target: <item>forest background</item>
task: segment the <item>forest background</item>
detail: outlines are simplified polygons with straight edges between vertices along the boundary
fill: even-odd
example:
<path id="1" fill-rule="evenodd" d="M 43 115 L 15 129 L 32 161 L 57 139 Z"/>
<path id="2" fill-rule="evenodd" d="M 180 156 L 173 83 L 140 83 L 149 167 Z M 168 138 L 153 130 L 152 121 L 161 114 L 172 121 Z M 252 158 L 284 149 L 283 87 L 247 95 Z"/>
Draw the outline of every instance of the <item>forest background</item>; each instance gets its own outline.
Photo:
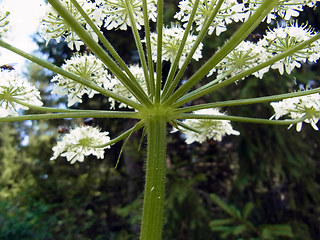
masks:
<path id="1" fill-rule="evenodd" d="M 167 176 L 165 212 L 163 238 L 179 240 L 252 239 L 280 239 L 313 240 L 320 239 L 320 165 L 319 158 L 320 138 L 310 126 L 305 126 L 299 134 L 293 128 L 288 130 L 285 126 L 276 126 L 240 123 L 233 123 L 234 128 L 241 132 L 240 136 L 225 137 L 222 142 L 208 141 L 202 145 L 195 143 L 188 145 L 184 143 L 184 136 L 178 133 L 168 136 Z M 82 124 L 82 120 L 61 119 L 52 121 L 32 121 L 0 124 L 0 240 L 49 240 L 53 239 L 75 240 L 124 240 L 137 239 L 140 223 L 144 177 L 144 140 L 141 134 L 135 134 L 127 141 L 118 166 L 114 168 L 123 143 L 118 143 L 108 151 L 105 160 L 100 160 L 90 157 L 84 162 L 71 165 L 63 158 L 53 161 L 49 160 L 52 155 L 52 148 L 61 136 L 61 126 L 69 128 Z M 203 98 L 203 102 L 264 96 L 298 90 L 302 86 L 316 87 L 320 85 L 320 64 L 306 64 L 290 74 L 280 76 L 275 72 L 271 71 L 264 75 L 265 82 L 251 76 L 228 89 Z M 50 81 L 51 73 L 34 64 L 29 64 L 25 74 L 41 91 L 45 105 L 66 106 L 66 99 L 52 97 Z M 139 58 L 130 31 L 113 31 L 106 36 L 127 63 L 137 64 Z M 37 54 L 46 56 L 54 63 L 60 66 L 73 54 L 63 43 L 50 42 L 48 46 L 35 34 L 39 47 Z M 232 115 L 267 118 L 273 114 L 271 106 L 260 104 L 230 108 Z M 219 37 L 209 36 L 205 39 L 203 52 L 205 60 L 209 58 L 206 53 L 218 48 L 231 34 L 238 24 L 232 24 L 229 30 Z M 132 125 L 127 120 L 107 119 L 95 119 L 94 125 L 109 131 L 111 136 L 119 127 Z M 96 95 L 93 99 L 84 98 L 82 104 L 74 107 L 80 109 L 108 109 L 108 102 Z M 319 8 L 315 11 L 306 8 L 297 21 L 307 22 L 318 31 L 320 26 Z M 165 1 L 165 19 L 171 19 L 176 10 L 178 0 Z M 248 39 L 252 41 L 265 31 L 265 25 L 261 24 Z M 186 78 L 199 68 L 199 64 L 194 61 L 186 74 Z M 268 225 L 270 231 L 278 234 L 261 233 Z M 89 51 L 83 47 L 82 51 Z"/>

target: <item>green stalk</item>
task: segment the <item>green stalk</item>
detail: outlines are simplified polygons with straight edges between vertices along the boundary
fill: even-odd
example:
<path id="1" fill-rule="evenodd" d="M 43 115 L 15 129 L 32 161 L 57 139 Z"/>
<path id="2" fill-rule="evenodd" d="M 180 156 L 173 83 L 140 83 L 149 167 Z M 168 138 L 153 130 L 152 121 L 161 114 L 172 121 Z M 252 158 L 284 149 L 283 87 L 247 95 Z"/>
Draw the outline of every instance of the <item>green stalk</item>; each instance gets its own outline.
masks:
<path id="1" fill-rule="evenodd" d="M 320 93 L 320 88 L 315 88 L 315 89 L 291 93 L 281 94 L 263 97 L 244 99 L 232 100 L 205 104 L 201 104 L 193 106 L 181 108 L 174 111 L 176 113 L 183 113 L 190 112 L 202 109 L 221 107 L 238 106 L 268 102 L 274 101 L 278 101 L 289 98 L 304 96 L 317 93 Z"/>
<path id="2" fill-rule="evenodd" d="M 102 148 L 113 145 L 114 144 L 118 142 L 131 135 L 133 132 L 138 130 L 143 127 L 143 121 L 140 121 L 134 126 L 121 134 L 115 138 L 109 141 L 108 143 L 100 145 L 94 145 L 91 147 L 98 148 Z"/>
<path id="3" fill-rule="evenodd" d="M 128 77 L 116 63 L 105 51 L 90 35 L 83 27 L 70 13 L 61 3 L 59 0 L 47 0 L 55 9 L 64 20 L 81 39 L 90 49 L 108 68 L 135 97 L 139 102 L 147 106 L 151 106 L 151 102 L 146 93 L 142 91 L 134 84 L 132 82 Z"/>
<path id="4" fill-rule="evenodd" d="M 19 104 L 23 106 L 25 106 L 31 109 L 38 111 L 50 113 L 68 113 L 73 112 L 71 113 L 78 112 L 95 112 L 98 110 L 87 110 L 69 109 L 64 109 L 48 107 L 43 107 L 30 104 L 24 102 L 20 100 L 13 97 L 11 97 L 10 100 Z"/>
<path id="5" fill-rule="evenodd" d="M 160 102 L 161 89 L 162 73 L 162 48 L 163 42 L 162 38 L 163 32 L 163 0 L 158 0 L 157 3 L 158 14 L 157 15 L 157 53 L 156 72 L 156 91 L 155 102 Z"/>
<path id="6" fill-rule="evenodd" d="M 141 231 L 140 240 L 161 240 L 162 230 L 163 215 L 165 191 L 166 156 L 166 120 L 161 116 L 156 116 L 149 119 L 146 122 L 148 140 L 147 151 L 146 174 L 146 179 L 144 191 L 144 196 L 143 211 Z"/>
<path id="7" fill-rule="evenodd" d="M 124 70 L 135 85 L 142 90 L 142 89 L 138 82 L 130 71 L 127 65 L 126 64 L 113 47 L 101 32 L 95 24 L 86 13 L 79 4 L 76 0 L 70 0 L 77 9 L 81 15 L 86 21 L 92 29 L 97 35 L 99 39 L 118 63 L 121 67 Z"/>
<path id="8" fill-rule="evenodd" d="M 175 92 L 165 101 L 165 106 L 170 106 L 175 102 L 195 85 L 213 68 L 226 56 L 239 44 L 253 31 L 277 4 L 277 0 L 264 0 L 260 7 L 256 11 L 247 21 L 240 26 L 240 27 L 219 51 L 211 57 L 208 61 Z"/>
<path id="9" fill-rule="evenodd" d="M 132 7 L 132 3 L 131 5 L 130 0 L 125 0 L 131 25 L 132 32 L 135 40 L 136 46 L 138 50 L 141 63 L 143 70 L 147 88 L 148 94 L 152 96 L 154 94 L 150 91 L 155 88 L 151 86 L 151 84 L 146 59 L 143 48 L 141 40 L 139 34 L 134 17 Z"/>
<path id="10" fill-rule="evenodd" d="M 41 66 L 52 71 L 65 77 L 75 81 L 96 91 L 108 97 L 110 97 L 116 100 L 124 103 L 136 109 L 141 109 L 141 105 L 138 103 L 123 97 L 101 87 L 91 81 L 84 79 L 77 75 L 70 72 L 66 71 L 59 67 L 47 61 L 30 54 L 23 51 L 7 43 L 0 39 L 0 47 L 6 48 L 10 51 L 15 53 Z"/>
<path id="11" fill-rule="evenodd" d="M 187 114 L 179 114 L 176 118 L 183 119 L 202 119 L 223 120 L 227 120 L 237 122 L 254 123 L 263 124 L 282 125 L 286 125 L 295 124 L 303 121 L 307 119 L 309 117 L 306 115 L 301 118 L 293 120 L 273 120 L 267 119 L 253 118 L 247 117 L 233 116 L 219 115 L 215 115 Z"/>
<path id="12" fill-rule="evenodd" d="M 66 113 L 60 113 L 38 114 L 34 114 L 19 116 L 6 117 L 2 117 L 0 118 L 0 122 L 10 122 L 17 121 L 36 120 L 50 120 L 54 119 L 75 118 L 87 118 L 91 117 L 96 118 L 128 118 L 139 119 L 139 113 L 135 112 L 131 112 L 109 111 L 95 111 L 91 110 L 93 111 L 84 111 Z"/>
<path id="13" fill-rule="evenodd" d="M 151 34 L 150 31 L 149 21 L 147 4 L 147 0 L 142 0 L 143 8 L 144 24 L 146 44 L 147 56 L 148 65 L 149 71 L 149 75 L 151 87 L 151 93 L 153 94 L 155 93 L 155 89 L 154 68 L 154 64 L 152 58 L 151 42 L 150 37 Z"/>
<path id="14" fill-rule="evenodd" d="M 286 57 L 291 55 L 307 46 L 313 42 L 318 40 L 319 38 L 320 40 L 320 34 L 318 34 L 313 37 L 301 43 L 290 49 L 283 52 L 256 66 L 242 72 L 234 76 L 215 85 L 209 87 L 210 83 L 207 84 L 200 88 L 202 90 L 196 90 L 187 94 L 170 106 L 173 108 L 176 108 L 188 102 L 198 98 L 213 91 L 226 86 L 232 83 L 264 68 L 269 66 L 278 61 Z"/>

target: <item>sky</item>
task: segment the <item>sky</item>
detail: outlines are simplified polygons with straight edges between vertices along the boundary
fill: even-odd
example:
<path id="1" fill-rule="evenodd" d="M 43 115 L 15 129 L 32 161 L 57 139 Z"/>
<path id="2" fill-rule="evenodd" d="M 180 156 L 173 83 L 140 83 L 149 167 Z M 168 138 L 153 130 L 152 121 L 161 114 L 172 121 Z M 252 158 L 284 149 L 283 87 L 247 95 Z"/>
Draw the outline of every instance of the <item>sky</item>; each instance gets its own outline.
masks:
<path id="1" fill-rule="evenodd" d="M 12 30 L 9 36 L 5 41 L 14 46 L 20 49 L 29 53 L 37 49 L 37 45 L 32 40 L 32 35 L 37 31 L 40 21 L 41 11 L 40 6 L 45 2 L 42 0 L 0 0 L 0 3 L 4 3 L 6 8 L 10 13 L 10 25 L 12 26 Z M 13 64 L 16 70 L 21 71 L 25 63 L 25 59 L 21 57 L 2 48 L 0 48 L 0 66 L 6 64 Z"/>

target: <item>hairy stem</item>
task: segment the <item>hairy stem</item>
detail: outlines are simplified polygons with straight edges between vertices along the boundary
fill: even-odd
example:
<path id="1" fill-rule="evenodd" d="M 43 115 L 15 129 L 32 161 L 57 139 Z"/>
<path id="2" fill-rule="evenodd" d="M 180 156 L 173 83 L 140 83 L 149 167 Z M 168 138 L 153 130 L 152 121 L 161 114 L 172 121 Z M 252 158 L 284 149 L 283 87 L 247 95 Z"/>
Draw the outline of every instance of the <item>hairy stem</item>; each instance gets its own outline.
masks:
<path id="1" fill-rule="evenodd" d="M 142 222 L 140 240 L 161 240 L 163 216 L 164 201 L 165 193 L 165 183 L 166 161 L 166 119 L 157 116 L 151 119 L 148 119 L 146 123 L 148 136 L 147 158 L 146 167 L 146 180 L 145 184 Z"/>

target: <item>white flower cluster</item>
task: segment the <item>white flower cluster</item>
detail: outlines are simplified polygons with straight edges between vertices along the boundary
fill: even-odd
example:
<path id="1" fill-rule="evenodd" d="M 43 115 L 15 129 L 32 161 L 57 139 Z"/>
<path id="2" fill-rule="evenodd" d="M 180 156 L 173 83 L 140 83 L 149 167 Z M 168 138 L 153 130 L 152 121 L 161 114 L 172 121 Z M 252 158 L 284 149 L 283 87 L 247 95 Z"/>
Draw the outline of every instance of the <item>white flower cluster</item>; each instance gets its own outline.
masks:
<path id="1" fill-rule="evenodd" d="M 304 96 L 285 99 L 281 101 L 277 102 L 272 102 L 270 103 L 276 113 L 271 118 L 279 119 L 285 115 L 289 115 L 293 119 L 297 119 L 301 118 L 306 115 L 307 119 L 303 122 L 310 123 L 312 127 L 316 130 L 318 130 L 317 123 L 320 117 L 320 94 L 313 94 Z M 300 132 L 302 127 L 302 122 L 299 122 L 296 127 L 296 131 Z"/>
<path id="2" fill-rule="evenodd" d="M 316 33 L 309 28 L 305 26 L 299 26 L 297 24 L 289 26 L 281 27 L 280 26 L 272 30 L 268 31 L 264 37 L 258 43 L 258 45 L 264 47 L 266 50 L 266 54 L 269 58 L 290 49 L 306 40 L 307 40 L 316 35 Z M 315 62 L 319 59 L 320 55 L 320 41 L 318 40 L 308 46 L 302 49 L 287 57 L 282 59 L 271 66 L 274 69 L 278 69 L 281 75 L 284 73 L 284 69 L 289 75 L 295 67 L 301 67 L 301 63 L 305 63 L 307 60 L 311 62 Z"/>
<path id="3" fill-rule="evenodd" d="M 5 9 L 2 3 L 0 6 L 0 37 L 4 37 L 8 30 L 8 26 L 9 22 L 8 17 L 10 13 L 7 11 Z"/>
<path id="4" fill-rule="evenodd" d="M 113 77 L 109 80 L 111 81 L 109 85 L 108 86 L 109 90 L 123 97 L 125 97 L 131 100 L 136 101 L 135 97 L 131 94 L 129 90 L 115 77 Z M 143 69 L 137 65 L 132 65 L 128 67 L 130 71 L 138 82 L 139 84 L 142 88 L 144 92 L 147 92 L 146 80 L 145 79 Z M 115 100 L 111 98 L 109 98 L 109 100 L 111 104 L 111 109 L 115 109 Z M 120 103 L 119 108 L 124 108 L 128 107 L 125 103 Z"/>
<path id="5" fill-rule="evenodd" d="M 260 46 L 253 42 L 247 41 L 243 41 L 221 61 L 220 61 L 218 65 L 209 72 L 208 76 L 212 75 L 213 72 L 217 72 L 217 77 L 222 79 L 230 76 L 234 76 L 244 71 L 253 67 L 266 60 L 266 51 L 264 47 Z M 252 74 L 256 76 L 262 78 L 263 74 L 269 69 L 265 68 Z"/>
<path id="6" fill-rule="evenodd" d="M 86 54 L 82 55 L 75 55 L 70 59 L 65 61 L 65 64 L 62 65 L 62 69 L 75 74 L 83 78 L 83 79 L 91 81 L 99 86 L 104 86 L 102 87 L 108 88 L 110 84 L 110 77 L 104 65 L 100 59 L 91 54 Z M 61 96 L 68 95 L 68 106 L 71 106 L 78 102 L 81 103 L 83 99 L 81 99 L 84 94 L 87 94 L 90 99 L 98 92 L 77 82 L 61 75 L 55 75 L 51 81 L 54 83 L 54 87 L 51 93 L 57 94 Z"/>
<path id="7" fill-rule="evenodd" d="M 240 135 L 240 132 L 233 129 L 231 124 L 229 120 L 202 119 L 186 119 L 183 123 L 195 129 L 202 133 L 200 133 L 186 129 L 182 130 L 186 137 L 186 143 L 189 144 L 196 142 L 202 143 L 208 139 L 212 139 L 216 141 L 221 141 L 223 136 L 230 135 Z M 225 114 L 220 112 L 216 107 L 211 109 L 204 109 L 193 112 L 196 114 L 204 115 L 215 115 L 224 116 Z"/>
<path id="8" fill-rule="evenodd" d="M 125 0 L 99 0 L 98 2 L 102 7 L 102 11 L 106 14 L 106 18 L 104 26 L 109 30 L 118 28 L 122 30 L 127 30 L 127 26 L 132 26 L 129 17 L 129 12 L 128 10 L 129 6 L 132 9 L 136 25 L 138 29 L 141 29 L 141 26 L 144 25 L 143 11 L 142 8 L 142 0 L 128 0 L 130 6 L 127 5 Z M 157 10 L 156 4 L 155 0 L 147 0 L 148 16 L 151 21 L 156 22 Z"/>
<path id="9" fill-rule="evenodd" d="M 76 50 L 80 51 L 80 46 L 84 45 L 82 41 L 72 29 L 67 25 L 63 19 L 55 10 L 50 4 L 44 6 L 43 14 L 42 23 L 39 30 L 40 35 L 45 39 L 47 43 L 52 39 L 54 39 L 59 42 L 63 38 L 68 44 L 69 48 L 73 50 L 75 45 Z M 99 27 L 103 24 L 103 19 L 105 18 L 105 14 L 102 11 L 102 9 L 97 7 L 96 4 L 86 0 L 76 0 L 79 4 L 84 10 L 95 24 Z M 87 30 L 96 41 L 98 41 L 98 37 L 84 19 L 70 0 L 63 0 L 61 2 L 77 20 L 81 25 L 85 26 Z"/>
<path id="10" fill-rule="evenodd" d="M 177 54 L 185 31 L 183 28 L 177 26 L 173 26 L 170 28 L 164 28 L 162 37 L 163 41 L 162 48 L 163 60 L 173 62 Z M 189 34 L 179 62 L 179 67 L 181 67 L 194 44 L 196 40 L 197 36 Z M 154 62 L 157 60 L 157 37 L 158 37 L 157 33 L 151 33 L 151 45 Z M 202 52 L 201 52 L 203 45 L 201 42 L 198 47 L 193 56 L 193 60 L 194 59 L 198 61 L 202 56 Z"/>
<path id="11" fill-rule="evenodd" d="M 109 132 L 102 132 L 97 128 L 90 126 L 81 126 L 71 130 L 68 134 L 64 135 L 62 139 L 53 149 L 54 154 L 50 160 L 57 159 L 59 156 L 66 157 L 68 162 L 69 160 L 71 164 L 74 164 L 76 161 L 83 162 L 85 156 L 93 155 L 100 159 L 104 159 L 104 149 L 109 148 L 111 146 L 101 147 L 98 148 L 94 146 L 104 145 L 110 141 Z"/>
<path id="12" fill-rule="evenodd" d="M 235 22 L 242 21 L 248 18 L 249 12 L 245 10 L 245 5 L 242 3 L 240 3 L 236 0 L 228 0 L 223 2 L 215 18 L 209 27 L 208 34 L 212 34 L 215 29 L 217 37 L 222 32 L 226 31 L 227 29 L 226 25 Z M 214 10 L 218 1 L 214 0 L 200 0 L 197 10 L 195 18 L 195 23 L 197 26 L 196 30 L 200 31 L 203 26 L 208 20 L 208 19 Z M 195 1 L 193 0 L 182 0 L 179 4 L 180 11 L 176 13 L 175 17 L 182 22 L 188 23 Z"/>
<path id="13" fill-rule="evenodd" d="M 43 104 L 40 98 L 40 92 L 33 86 L 28 82 L 28 80 L 20 76 L 13 71 L 3 70 L 0 73 L 0 117 L 4 117 L 12 115 L 17 117 L 19 109 L 28 110 L 29 108 L 18 103 L 14 101 L 17 100 L 27 104 L 31 104 L 37 106 L 42 106 Z"/>

